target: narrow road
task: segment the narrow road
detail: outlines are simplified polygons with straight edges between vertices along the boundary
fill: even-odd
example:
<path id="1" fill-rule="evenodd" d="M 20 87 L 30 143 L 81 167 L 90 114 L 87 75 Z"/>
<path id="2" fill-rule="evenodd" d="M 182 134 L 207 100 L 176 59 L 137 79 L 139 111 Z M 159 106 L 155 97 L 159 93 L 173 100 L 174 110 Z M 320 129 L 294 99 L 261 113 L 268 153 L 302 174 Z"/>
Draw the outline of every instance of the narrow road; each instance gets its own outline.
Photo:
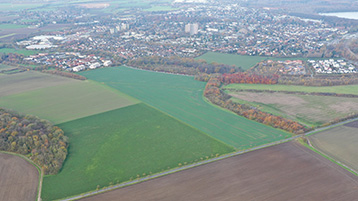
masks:
<path id="1" fill-rule="evenodd" d="M 324 130 L 347 123 L 353 121 L 358 120 L 358 118 L 354 118 L 356 119 L 352 119 L 341 122 L 325 127 L 319 128 L 301 135 L 296 135 L 289 138 L 262 145 L 241 151 L 234 152 L 229 154 L 210 159 L 192 164 L 176 168 L 166 171 L 158 173 L 148 176 L 119 184 L 102 189 L 86 193 L 72 197 L 61 200 L 63 201 L 70 201 L 79 199 L 101 193 L 123 187 L 138 183 L 149 180 L 155 178 L 171 174 L 180 171 L 209 163 L 227 158 L 242 154 L 248 152 L 280 144 L 294 140 L 303 136 L 307 136 L 320 131 Z M 340 163 L 343 166 L 348 167 L 341 163 Z"/>

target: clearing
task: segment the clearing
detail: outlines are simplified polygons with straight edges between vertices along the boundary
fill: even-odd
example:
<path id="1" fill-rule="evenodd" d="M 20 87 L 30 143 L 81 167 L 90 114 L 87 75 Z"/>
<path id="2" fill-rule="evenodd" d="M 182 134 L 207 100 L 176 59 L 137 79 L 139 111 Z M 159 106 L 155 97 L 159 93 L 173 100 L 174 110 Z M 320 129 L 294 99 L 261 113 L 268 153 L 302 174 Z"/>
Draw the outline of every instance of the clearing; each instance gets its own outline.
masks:
<path id="1" fill-rule="evenodd" d="M 254 84 L 230 84 L 226 86 L 225 85 L 224 89 L 233 90 L 263 90 L 279 92 L 280 91 L 304 92 L 310 93 L 315 92 L 328 93 L 347 94 L 351 94 L 358 95 L 358 85 L 354 85 L 334 86 L 329 86 L 319 87 L 309 86 L 287 85 L 276 85 Z"/>
<path id="2" fill-rule="evenodd" d="M 116 67 L 112 68 L 105 68 L 91 71 L 81 72 L 80 74 L 88 78 L 108 85 L 153 106 L 162 111 L 210 135 L 215 138 L 239 149 L 245 149 L 283 139 L 292 136 L 289 133 L 252 121 L 228 111 L 212 105 L 204 99 L 203 93 L 206 83 L 194 80 L 194 77 L 153 72 L 123 67 Z"/>
<path id="3" fill-rule="evenodd" d="M 183 165 L 204 159 L 208 156 L 210 158 L 218 154 L 222 154 L 234 151 L 234 149 L 183 123 L 145 104 L 142 103 L 134 105 L 84 118 L 58 125 L 64 131 L 71 141 L 68 156 L 61 172 L 57 175 L 44 177 L 42 196 L 43 200 L 52 200 L 62 198 L 79 194 L 96 189 L 97 185 L 101 188 L 133 179 L 179 166 L 179 162 Z"/>
<path id="4" fill-rule="evenodd" d="M 358 121 L 350 123 L 340 126 L 332 128 L 328 130 L 311 135 L 309 138 L 313 146 L 325 154 L 345 164 L 356 171 L 358 171 L 358 154 L 357 150 L 358 144 Z"/>
<path id="5" fill-rule="evenodd" d="M 337 97 L 329 96 L 321 97 L 323 96 L 289 94 L 280 93 L 250 92 L 244 91 L 240 92 L 234 91 L 227 91 L 229 95 L 233 96 L 232 101 L 253 106 L 265 112 L 291 119 L 310 126 L 318 126 L 338 118 L 342 118 L 347 116 L 354 112 L 358 112 L 358 98 Z"/>
<path id="6" fill-rule="evenodd" d="M 0 97 L 0 106 L 6 108 L 14 110 L 24 114 L 30 114 L 38 116 L 41 118 L 49 120 L 56 124 L 65 122 L 115 109 L 138 103 L 139 101 L 132 98 L 116 90 L 92 81 L 74 81 L 70 83 L 33 90 L 6 96 Z M 34 82 L 26 81 L 32 84 Z"/>
<path id="7" fill-rule="evenodd" d="M 185 201 L 189 200 L 202 201 L 233 200 L 250 200 L 283 201 L 289 200 L 294 201 L 306 201 L 329 200 L 349 201 L 356 200 L 358 196 L 358 178 L 341 167 L 331 162 L 323 157 L 295 142 L 289 142 L 284 144 L 278 145 L 232 157 L 219 161 L 186 170 L 137 184 L 90 197 L 82 199 L 84 201 L 114 200 L 131 201 L 147 201 L 168 200 Z"/>
<path id="8" fill-rule="evenodd" d="M 1 180 L 0 189 L 0 196 L 1 200 L 6 200 L 10 201 L 14 200 L 29 201 L 33 201 L 37 200 L 37 190 L 39 183 L 39 173 L 35 166 L 21 157 L 14 155 L 3 153 L 0 152 L 0 176 Z"/>

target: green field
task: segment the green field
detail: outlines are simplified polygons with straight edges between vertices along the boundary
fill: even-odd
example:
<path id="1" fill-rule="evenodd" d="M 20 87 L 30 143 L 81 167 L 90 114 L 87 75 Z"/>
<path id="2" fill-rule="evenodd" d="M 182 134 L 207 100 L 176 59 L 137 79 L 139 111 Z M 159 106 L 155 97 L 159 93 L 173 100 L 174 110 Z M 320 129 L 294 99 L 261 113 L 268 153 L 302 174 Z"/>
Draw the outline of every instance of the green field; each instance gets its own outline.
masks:
<path id="1" fill-rule="evenodd" d="M 0 80 L 0 97 L 16 94 L 28 91 L 47 87 L 52 86 L 62 85 L 67 83 L 80 82 L 80 81 L 68 78 L 58 76 L 54 75 L 46 74 L 34 71 L 25 72 L 9 75 L 3 75 Z"/>
<path id="2" fill-rule="evenodd" d="M 228 89 L 247 90 L 258 90 L 281 91 L 306 92 L 308 93 L 317 92 L 329 93 L 346 94 L 351 94 L 358 95 L 358 85 L 354 85 L 334 86 L 317 87 L 309 86 L 287 85 L 275 85 L 255 84 L 230 84 L 226 86 L 225 85 L 224 89 Z"/>
<path id="3" fill-rule="evenodd" d="M 232 100 L 241 104 L 247 104 L 269 113 L 287 118 L 292 120 L 297 121 L 310 127 L 314 126 L 318 126 L 338 118 L 342 118 L 347 116 L 354 112 L 358 112 L 358 98 L 337 97 L 329 96 L 324 97 L 320 96 L 277 93 L 275 93 L 240 92 L 228 92 L 233 97 Z"/>
<path id="4" fill-rule="evenodd" d="M 357 150 L 358 144 L 358 127 L 350 127 L 342 125 L 322 132 L 311 135 L 309 138 L 313 146 L 325 154 L 347 165 L 356 171 L 358 171 L 358 154 Z"/>
<path id="5" fill-rule="evenodd" d="M 11 29 L 25 28 L 26 27 L 25 25 L 11 24 L 0 24 L 0 30 Z"/>
<path id="6" fill-rule="evenodd" d="M 0 51 L 0 53 L 6 53 L 4 54 L 10 53 L 14 53 L 21 54 L 25 56 L 34 55 L 32 54 L 36 54 L 39 52 L 35 50 L 32 50 L 20 49 L 6 48 L 1 48 Z"/>
<path id="7" fill-rule="evenodd" d="M 6 96 L 0 97 L 0 106 L 6 108 L 11 109 L 26 114 L 30 114 L 38 116 L 41 118 L 49 120 L 55 123 L 60 123 L 69 121 L 83 117 L 119 108 L 138 103 L 138 101 L 124 94 L 103 85 L 101 85 L 92 81 L 77 81 L 77 82 L 42 88 Z"/>
<path id="8" fill-rule="evenodd" d="M 197 59 L 202 59 L 210 63 L 214 62 L 224 64 L 230 65 L 234 65 L 238 67 L 240 67 L 244 70 L 250 69 L 250 68 L 254 66 L 259 62 L 269 59 L 274 60 L 294 60 L 298 59 L 302 60 L 315 59 L 321 59 L 319 58 L 283 58 L 273 57 L 253 56 L 243 55 L 212 52 L 208 52 L 196 58 Z"/>
<path id="9" fill-rule="evenodd" d="M 17 34 L 18 33 L 13 33 L 9 34 L 0 36 L 0 39 L 13 36 Z"/>
<path id="10" fill-rule="evenodd" d="M 141 176 L 159 172 L 171 168 L 177 167 L 179 163 L 190 163 L 212 155 L 227 153 L 235 150 L 209 137 L 205 134 L 172 118 L 161 112 L 144 104 L 134 105 L 65 123 L 59 125 L 65 132 L 71 142 L 68 157 L 62 170 L 59 174 L 52 176 L 48 176 L 44 178 L 42 193 L 42 200 L 52 200 L 78 194 L 96 189 L 98 184 L 102 189 L 102 187 L 126 181 L 132 178 L 137 178 L 137 174 Z"/>
<path id="11" fill-rule="evenodd" d="M 192 77 L 152 72 L 121 67 L 105 68 L 91 71 L 81 72 L 80 74 L 89 78 L 106 84 L 155 107 L 204 132 L 238 149 L 244 149 L 282 139 L 289 137 L 290 134 L 239 116 L 235 114 L 214 106 L 206 102 L 203 97 L 203 93 L 206 83 L 197 81 Z"/>
<path id="12" fill-rule="evenodd" d="M 30 9 L 42 6 L 45 4 L 37 3 L 6 3 L 0 3 L 0 11 L 18 11 L 26 9 Z"/>
<path id="13" fill-rule="evenodd" d="M 14 66 L 4 65 L 6 64 L 0 64 L 0 71 L 3 70 L 15 68 Z M 0 82 L 1 82 L 1 81 L 0 80 Z"/>

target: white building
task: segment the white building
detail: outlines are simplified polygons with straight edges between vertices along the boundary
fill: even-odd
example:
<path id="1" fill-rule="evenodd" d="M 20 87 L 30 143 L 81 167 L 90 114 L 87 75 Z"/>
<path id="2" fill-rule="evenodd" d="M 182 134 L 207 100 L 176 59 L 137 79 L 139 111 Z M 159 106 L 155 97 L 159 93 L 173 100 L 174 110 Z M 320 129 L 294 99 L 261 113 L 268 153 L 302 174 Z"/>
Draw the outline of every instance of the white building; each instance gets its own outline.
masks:
<path id="1" fill-rule="evenodd" d="M 190 35 L 194 35 L 198 33 L 198 25 L 197 23 L 189 24 L 191 23 L 185 25 L 185 31 L 186 33 L 190 33 Z"/>

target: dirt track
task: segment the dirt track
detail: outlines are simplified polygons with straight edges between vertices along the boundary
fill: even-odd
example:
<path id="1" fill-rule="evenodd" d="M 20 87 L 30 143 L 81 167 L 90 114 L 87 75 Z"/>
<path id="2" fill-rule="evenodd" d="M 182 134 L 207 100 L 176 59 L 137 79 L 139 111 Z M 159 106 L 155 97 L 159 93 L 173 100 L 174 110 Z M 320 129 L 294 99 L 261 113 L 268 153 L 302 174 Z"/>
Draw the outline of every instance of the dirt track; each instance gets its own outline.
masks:
<path id="1" fill-rule="evenodd" d="M 252 200 L 278 201 L 295 200 L 320 200 L 349 201 L 358 200 L 358 178 L 335 164 L 294 142 L 290 142 L 283 144 L 251 152 L 187 170 L 138 184 L 83 199 L 83 201 L 115 200 L 128 201 L 151 201 L 166 200 L 170 201 L 175 200 L 191 201 L 243 200 L 247 201 Z"/>
<path id="2" fill-rule="evenodd" d="M 0 201 L 33 201 L 37 199 L 37 192 L 39 175 L 37 170 L 34 166 L 24 159 L 18 156 L 8 154 L 0 153 Z"/>

